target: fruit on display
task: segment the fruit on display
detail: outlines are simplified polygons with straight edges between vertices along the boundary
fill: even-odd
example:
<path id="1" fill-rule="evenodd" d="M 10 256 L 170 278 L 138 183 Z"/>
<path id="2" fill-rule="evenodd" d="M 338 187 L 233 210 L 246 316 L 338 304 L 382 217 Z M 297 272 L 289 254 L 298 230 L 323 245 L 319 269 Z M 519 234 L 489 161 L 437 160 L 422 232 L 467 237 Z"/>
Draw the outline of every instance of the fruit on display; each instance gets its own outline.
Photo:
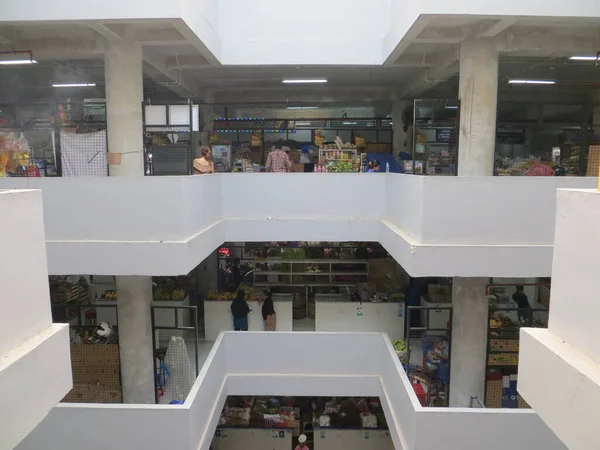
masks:
<path id="1" fill-rule="evenodd" d="M 231 292 L 225 292 L 221 293 L 217 291 L 212 291 L 208 293 L 208 300 L 212 300 L 223 301 L 232 300 L 236 298 L 236 294 Z"/>
<path id="2" fill-rule="evenodd" d="M 393 346 L 396 351 L 406 351 L 407 349 L 407 345 L 405 341 L 403 340 L 394 340 L 393 342 Z"/>
<path id="3" fill-rule="evenodd" d="M 116 300 L 117 296 L 116 290 L 105 290 L 101 296 L 102 299 L 109 300 Z"/>
<path id="4" fill-rule="evenodd" d="M 181 289 L 175 289 L 172 293 L 172 300 L 177 301 L 181 301 L 186 298 L 186 294 L 185 290 Z"/>

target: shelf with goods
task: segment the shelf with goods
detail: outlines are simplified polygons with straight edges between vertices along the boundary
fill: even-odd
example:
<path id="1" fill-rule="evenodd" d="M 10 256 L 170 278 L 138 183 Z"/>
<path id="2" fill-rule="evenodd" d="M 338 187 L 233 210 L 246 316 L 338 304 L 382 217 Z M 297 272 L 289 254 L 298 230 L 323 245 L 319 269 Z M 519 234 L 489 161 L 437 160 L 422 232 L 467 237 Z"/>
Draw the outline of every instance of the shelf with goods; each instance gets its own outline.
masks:
<path id="1" fill-rule="evenodd" d="M 438 134 L 447 133 L 449 137 L 454 131 L 454 126 L 421 126 L 415 138 L 415 148 L 413 174 L 441 175 L 456 175 L 458 152 L 457 143 L 450 137 L 446 138 L 441 142 L 438 141 Z"/>
<path id="2" fill-rule="evenodd" d="M 499 308 L 495 305 L 490 305 L 489 316 L 486 363 L 486 386 L 484 404 L 489 408 L 529 408 L 526 402 L 521 398 L 516 389 L 519 358 L 519 335 L 521 327 L 547 327 L 547 318 L 548 310 L 544 308 Z"/>
<path id="3" fill-rule="evenodd" d="M 254 270 L 253 274 L 255 286 L 353 286 L 362 282 L 366 282 L 369 276 L 369 260 L 351 260 L 301 259 L 293 260 L 285 259 L 269 258 L 265 260 L 254 261 Z"/>
<path id="4" fill-rule="evenodd" d="M 190 306 L 190 301 L 188 289 L 188 277 L 153 277 L 153 295 L 152 306 L 156 307 L 155 312 L 155 326 L 173 326 L 174 320 L 173 310 L 163 309 L 159 307 L 182 306 Z M 94 300 L 93 305 L 96 310 L 97 322 L 107 322 L 114 325 L 117 321 L 117 300 L 116 281 L 114 276 L 92 276 L 90 283 Z M 186 326 L 191 322 L 189 310 L 179 309 L 177 313 L 178 324 Z"/>

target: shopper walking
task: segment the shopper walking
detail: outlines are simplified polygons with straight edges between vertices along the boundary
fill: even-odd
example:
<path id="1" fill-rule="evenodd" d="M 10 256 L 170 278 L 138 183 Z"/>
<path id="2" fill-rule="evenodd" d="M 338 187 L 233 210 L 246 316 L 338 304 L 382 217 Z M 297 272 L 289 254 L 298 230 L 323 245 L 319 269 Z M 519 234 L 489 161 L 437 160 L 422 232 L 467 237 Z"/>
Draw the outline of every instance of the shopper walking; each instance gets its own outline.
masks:
<path id="1" fill-rule="evenodd" d="M 266 293 L 266 298 L 262 306 L 262 312 L 264 323 L 264 331 L 276 331 L 276 314 L 274 308 L 273 295 L 270 291 Z"/>
<path id="2" fill-rule="evenodd" d="M 207 146 L 201 146 L 200 150 L 202 157 L 194 159 L 193 164 L 194 170 L 194 174 L 201 174 L 214 173 L 214 162 L 213 162 L 211 149 Z"/>
<path id="3" fill-rule="evenodd" d="M 531 317 L 531 311 L 527 311 L 531 308 L 528 297 L 524 292 L 524 288 L 521 284 L 520 286 L 516 286 L 516 292 L 512 296 L 512 300 L 516 302 L 518 306 L 518 316 L 519 320 L 525 320 L 530 321 Z M 532 325 L 529 322 L 528 325 Z"/>
<path id="4" fill-rule="evenodd" d="M 267 158 L 266 169 L 269 172 L 291 172 L 292 164 L 286 152 L 282 148 L 283 146 L 281 142 L 277 142 L 274 150 L 270 152 Z"/>
<path id="5" fill-rule="evenodd" d="M 248 304 L 245 300 L 245 292 L 242 290 L 238 290 L 237 294 L 236 299 L 234 299 L 230 307 L 233 318 L 233 325 L 235 331 L 248 331 L 248 315 L 250 311 L 250 308 Z"/>

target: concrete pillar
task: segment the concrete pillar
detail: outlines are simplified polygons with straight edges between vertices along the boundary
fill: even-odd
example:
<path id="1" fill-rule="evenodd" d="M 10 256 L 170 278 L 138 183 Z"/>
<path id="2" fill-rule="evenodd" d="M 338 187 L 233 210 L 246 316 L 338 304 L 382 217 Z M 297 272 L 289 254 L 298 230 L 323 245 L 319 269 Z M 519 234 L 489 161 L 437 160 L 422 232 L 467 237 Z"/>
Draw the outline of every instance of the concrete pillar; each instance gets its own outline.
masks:
<path id="1" fill-rule="evenodd" d="M 106 111 L 108 136 L 108 152 L 121 154 L 121 164 L 109 164 L 109 176 L 144 176 L 144 147 L 142 117 L 143 85 L 142 58 L 141 46 L 138 42 L 125 40 L 111 42 L 105 54 Z"/>
<path id="2" fill-rule="evenodd" d="M 121 154 L 121 163 L 108 166 L 110 176 L 144 176 L 142 111 L 143 89 L 142 60 L 141 47 L 138 43 L 128 40 L 112 42 L 105 55 L 105 77 L 106 85 L 108 148 L 110 152 Z M 121 276 L 116 278 L 121 374 L 124 403 L 150 404 L 155 402 L 154 383 L 154 372 L 151 321 L 152 281 L 150 276 Z"/>
<path id="3" fill-rule="evenodd" d="M 415 102 L 409 101 L 396 101 L 393 105 L 392 115 L 393 139 L 393 153 L 396 157 L 401 152 L 412 154 L 412 140 L 413 124 L 411 123 L 405 125 L 402 120 L 402 113 L 407 108 L 413 108 Z M 405 126 L 408 125 L 408 126 L 405 132 Z"/>
<path id="4" fill-rule="evenodd" d="M 453 281 L 452 300 L 453 307 L 452 324 L 449 407 L 469 407 L 470 397 L 477 397 L 483 403 L 485 388 L 485 375 L 487 340 L 488 314 L 488 302 L 485 296 L 485 289 L 488 278 L 463 278 L 455 277 Z"/>
<path id="5" fill-rule="evenodd" d="M 116 278 L 116 284 L 118 308 L 118 328 L 120 348 L 121 375 L 124 403 L 151 404 L 155 403 L 153 354 L 152 343 L 151 312 L 152 286 L 151 277 L 141 276 L 122 276 Z"/>
<path id="6" fill-rule="evenodd" d="M 498 53 L 494 42 L 482 39 L 461 44 L 460 53 L 460 67 L 459 98 L 461 102 L 458 163 L 458 176 L 493 176 L 496 128 L 496 119 L 498 84 Z"/>

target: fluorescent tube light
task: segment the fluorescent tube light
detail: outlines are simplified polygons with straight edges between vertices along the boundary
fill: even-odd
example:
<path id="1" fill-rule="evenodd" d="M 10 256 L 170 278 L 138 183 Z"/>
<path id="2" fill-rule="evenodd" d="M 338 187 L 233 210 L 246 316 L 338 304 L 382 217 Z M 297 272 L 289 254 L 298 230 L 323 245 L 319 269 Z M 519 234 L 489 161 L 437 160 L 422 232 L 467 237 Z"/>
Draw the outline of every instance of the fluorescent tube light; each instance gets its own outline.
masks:
<path id="1" fill-rule="evenodd" d="M 458 109 L 458 106 L 445 106 L 445 109 Z"/>
<path id="2" fill-rule="evenodd" d="M 290 106 L 286 108 L 289 110 L 303 110 L 318 109 L 318 106 Z"/>
<path id="3" fill-rule="evenodd" d="M 56 87 L 95 87 L 96 85 L 96 83 L 63 83 L 65 84 L 57 83 L 59 84 L 54 84 L 51 86 Z"/>
<path id="4" fill-rule="evenodd" d="M 573 56 L 568 59 L 572 60 L 589 61 L 595 61 L 599 59 L 597 56 Z"/>
<path id="5" fill-rule="evenodd" d="M 507 83 L 512 84 L 533 84 L 548 85 L 552 85 L 556 83 L 556 81 L 552 80 L 534 80 L 516 79 L 512 79 Z"/>
<path id="6" fill-rule="evenodd" d="M 0 65 L 16 65 L 31 64 L 35 64 L 38 62 L 33 59 L 33 55 L 31 51 L 27 50 L 28 51 L 20 51 L 0 52 Z"/>
<path id="7" fill-rule="evenodd" d="M 343 125 L 357 125 L 357 122 L 342 122 Z"/>
<path id="8" fill-rule="evenodd" d="M 37 60 L 21 59 L 19 60 L 0 60 L 0 65 L 18 65 L 33 64 L 37 64 Z"/>
<path id="9" fill-rule="evenodd" d="M 283 78 L 282 83 L 287 84 L 292 84 L 321 83 L 327 83 L 328 81 L 327 79 L 323 78 L 316 78 L 314 79 L 284 79 Z"/>
<path id="10" fill-rule="evenodd" d="M 295 126 L 307 126 L 311 125 L 311 122 L 296 122 Z"/>

